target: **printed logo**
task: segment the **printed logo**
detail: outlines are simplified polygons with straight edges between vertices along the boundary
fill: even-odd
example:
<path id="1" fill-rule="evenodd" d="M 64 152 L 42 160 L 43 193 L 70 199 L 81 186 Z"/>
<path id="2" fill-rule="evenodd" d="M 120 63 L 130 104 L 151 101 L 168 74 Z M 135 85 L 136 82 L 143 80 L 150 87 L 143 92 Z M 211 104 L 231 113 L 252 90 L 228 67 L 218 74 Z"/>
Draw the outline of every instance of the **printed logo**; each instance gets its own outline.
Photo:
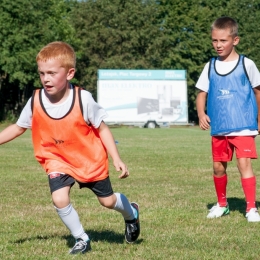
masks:
<path id="1" fill-rule="evenodd" d="M 49 175 L 51 180 L 52 179 L 59 177 L 61 174 L 59 173 L 50 173 Z"/>
<path id="2" fill-rule="evenodd" d="M 249 149 L 244 149 L 244 152 L 251 152 L 251 150 Z"/>
<path id="3" fill-rule="evenodd" d="M 221 95 L 229 95 L 230 91 L 229 93 L 229 90 L 222 89 L 218 90 L 221 92 Z"/>
<path id="4" fill-rule="evenodd" d="M 220 99 L 229 99 L 233 97 L 233 93 L 232 95 L 229 90 L 225 89 L 221 89 L 219 90 L 220 94 L 217 98 Z"/>
<path id="5" fill-rule="evenodd" d="M 55 142 L 55 144 L 61 144 L 65 142 L 63 140 L 59 140 L 52 138 Z"/>
<path id="6" fill-rule="evenodd" d="M 52 137 L 51 137 L 49 138 L 53 140 L 48 141 L 50 142 L 46 141 L 43 141 L 42 146 L 45 147 L 56 147 L 58 149 L 65 149 L 67 147 L 72 145 L 78 141 L 74 140 L 68 140 L 70 141 L 66 140 L 57 139 Z"/>

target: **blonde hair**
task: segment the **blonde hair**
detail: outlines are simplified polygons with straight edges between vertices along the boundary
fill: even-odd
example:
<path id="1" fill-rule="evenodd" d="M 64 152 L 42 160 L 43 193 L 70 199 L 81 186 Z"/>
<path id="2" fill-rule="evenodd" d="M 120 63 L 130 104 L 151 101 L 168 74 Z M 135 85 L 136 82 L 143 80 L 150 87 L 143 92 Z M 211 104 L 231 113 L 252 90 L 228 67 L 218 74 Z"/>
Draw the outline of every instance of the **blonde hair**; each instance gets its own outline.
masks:
<path id="1" fill-rule="evenodd" d="M 234 37 L 238 36 L 238 25 L 236 21 L 232 18 L 230 17 L 224 16 L 217 19 L 212 23 L 211 27 L 211 31 L 215 29 L 230 29 L 230 35 Z"/>
<path id="2" fill-rule="evenodd" d="M 55 41 L 48 44 L 42 48 L 36 57 L 36 61 L 44 61 L 44 62 L 51 59 L 56 59 L 60 60 L 61 64 L 61 66 L 68 70 L 71 68 L 75 68 L 76 66 L 76 56 L 73 48 L 68 44 L 64 42 L 59 41 Z"/>

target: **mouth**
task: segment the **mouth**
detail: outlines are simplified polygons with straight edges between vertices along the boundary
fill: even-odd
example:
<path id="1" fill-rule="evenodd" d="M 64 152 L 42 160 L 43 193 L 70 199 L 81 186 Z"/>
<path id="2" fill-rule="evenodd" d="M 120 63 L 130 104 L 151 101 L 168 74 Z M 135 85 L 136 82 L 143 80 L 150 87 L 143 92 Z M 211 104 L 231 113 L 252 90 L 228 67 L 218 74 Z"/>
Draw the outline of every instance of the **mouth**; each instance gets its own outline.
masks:
<path id="1" fill-rule="evenodd" d="M 46 85 L 45 84 L 44 89 L 47 91 L 53 88 L 53 86 Z"/>

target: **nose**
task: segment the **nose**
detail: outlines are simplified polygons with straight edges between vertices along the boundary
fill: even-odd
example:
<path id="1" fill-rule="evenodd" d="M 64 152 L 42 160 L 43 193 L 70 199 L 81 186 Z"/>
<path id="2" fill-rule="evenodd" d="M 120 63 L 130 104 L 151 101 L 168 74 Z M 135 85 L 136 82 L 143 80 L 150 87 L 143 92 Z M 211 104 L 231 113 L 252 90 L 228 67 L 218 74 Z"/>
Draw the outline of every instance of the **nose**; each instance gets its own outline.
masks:
<path id="1" fill-rule="evenodd" d="M 42 75 L 42 79 L 44 82 L 48 82 L 49 80 L 49 76 L 47 72 L 46 74 Z"/>
<path id="2" fill-rule="evenodd" d="M 218 40 L 216 46 L 219 48 L 221 46 L 221 42 L 219 41 Z"/>

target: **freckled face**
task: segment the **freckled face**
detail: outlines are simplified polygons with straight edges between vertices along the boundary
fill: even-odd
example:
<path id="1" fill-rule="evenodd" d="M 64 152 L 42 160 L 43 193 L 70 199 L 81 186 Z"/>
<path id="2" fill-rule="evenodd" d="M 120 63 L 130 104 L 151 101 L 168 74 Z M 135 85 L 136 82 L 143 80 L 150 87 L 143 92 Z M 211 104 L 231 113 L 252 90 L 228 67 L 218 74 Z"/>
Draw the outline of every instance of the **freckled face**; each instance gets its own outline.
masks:
<path id="1" fill-rule="evenodd" d="M 75 69 L 73 68 L 72 68 L 68 70 L 62 67 L 60 61 L 56 59 L 49 59 L 51 60 L 43 61 L 39 61 L 37 62 L 38 66 L 38 70 L 40 77 L 41 82 L 47 94 L 51 96 L 59 95 L 62 92 L 66 91 L 66 90 L 68 86 L 68 80 L 72 79 L 75 73 Z"/>
<path id="2" fill-rule="evenodd" d="M 234 46 L 236 46 L 239 42 L 239 37 L 230 35 L 230 30 L 228 29 L 215 29 L 211 31 L 212 40 L 212 44 L 215 50 L 220 58 L 220 60 L 225 60 L 234 50 Z"/>

